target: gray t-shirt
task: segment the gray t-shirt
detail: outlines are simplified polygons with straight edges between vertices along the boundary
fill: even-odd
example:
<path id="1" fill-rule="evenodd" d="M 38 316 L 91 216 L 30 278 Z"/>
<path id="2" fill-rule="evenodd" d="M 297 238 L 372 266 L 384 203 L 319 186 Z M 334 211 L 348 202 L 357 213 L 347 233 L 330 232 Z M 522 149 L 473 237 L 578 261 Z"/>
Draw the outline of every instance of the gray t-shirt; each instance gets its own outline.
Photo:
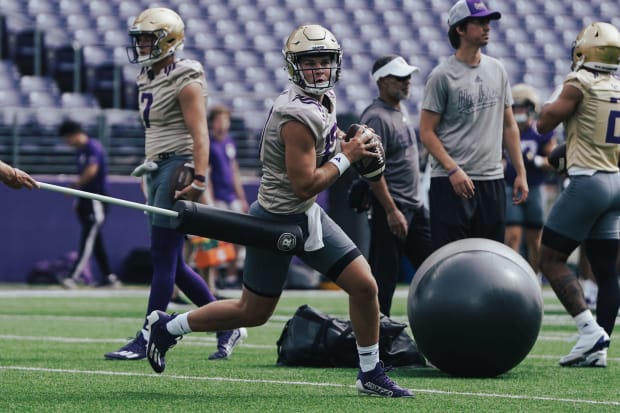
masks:
<path id="1" fill-rule="evenodd" d="M 482 180 L 503 179 L 503 168 L 501 163 L 504 116 L 504 108 L 512 106 L 513 101 L 508 76 L 503 66 L 498 60 L 483 54 L 479 65 L 471 66 L 459 60 L 453 55 L 446 59 L 431 72 L 425 86 L 422 108 L 442 115 L 436 132 L 445 149 L 463 170 L 473 179 Z M 435 159 L 431 158 L 431 177 L 447 176 L 447 172 Z"/>
<path id="2" fill-rule="evenodd" d="M 398 110 L 379 99 L 375 99 L 371 105 L 365 109 L 361 116 L 361 122 L 375 130 L 376 134 L 380 136 L 385 152 L 385 168 L 384 175 L 390 194 L 396 203 L 402 207 L 411 206 L 417 207 L 422 204 L 418 196 L 419 163 L 416 137 L 407 109 L 403 106 Z"/>

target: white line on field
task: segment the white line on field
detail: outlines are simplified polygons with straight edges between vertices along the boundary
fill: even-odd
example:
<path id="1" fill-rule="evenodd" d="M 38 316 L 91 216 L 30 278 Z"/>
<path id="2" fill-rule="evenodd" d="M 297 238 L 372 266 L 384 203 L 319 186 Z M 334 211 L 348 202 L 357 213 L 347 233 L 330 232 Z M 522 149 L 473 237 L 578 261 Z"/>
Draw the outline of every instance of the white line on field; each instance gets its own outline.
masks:
<path id="1" fill-rule="evenodd" d="M 11 366 L 0 366 L 0 370 L 8 370 L 53 373 L 66 374 L 77 374 L 111 376 L 138 377 L 156 377 L 160 379 L 183 380 L 210 381 L 245 383 L 253 383 L 283 385 L 298 385 L 318 387 L 351 388 L 355 388 L 355 386 L 336 383 L 323 383 L 298 381 L 230 378 L 224 377 L 209 377 L 178 375 L 160 375 L 140 373 L 93 370 L 58 369 L 35 367 Z M 453 396 L 467 396 L 483 398 L 492 398 L 515 399 L 548 401 L 564 403 L 616 406 L 620 406 L 620 401 L 605 401 L 581 399 L 555 398 L 557 397 L 524 395 L 491 393 L 483 393 L 450 391 L 431 389 L 412 389 L 418 393 L 439 394 Z"/>
<path id="2" fill-rule="evenodd" d="M 120 343 L 127 343 L 128 340 L 124 339 L 108 338 L 76 338 L 72 337 L 36 336 L 6 335 L 0 335 L 0 340 L 52 342 L 69 344 L 74 343 L 83 343 L 87 344 L 94 343 L 100 344 L 101 343 L 113 344 Z M 183 345 L 194 346 L 211 346 L 217 341 L 215 337 L 210 337 L 194 337 L 190 338 L 184 337 L 183 341 Z M 268 349 L 272 349 L 276 347 L 276 345 L 249 344 L 245 342 L 239 345 L 247 348 Z"/>

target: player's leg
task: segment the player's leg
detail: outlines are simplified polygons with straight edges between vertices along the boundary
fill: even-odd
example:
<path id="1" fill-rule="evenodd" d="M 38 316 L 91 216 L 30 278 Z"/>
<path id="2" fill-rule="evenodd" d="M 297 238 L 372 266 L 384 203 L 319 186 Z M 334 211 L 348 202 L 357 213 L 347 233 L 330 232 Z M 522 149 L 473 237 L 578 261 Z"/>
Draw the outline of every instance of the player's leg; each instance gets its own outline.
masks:
<path id="1" fill-rule="evenodd" d="M 181 336 L 193 332 L 205 332 L 222 331 L 239 329 L 239 333 L 243 332 L 242 327 L 251 327 L 264 324 L 273 313 L 282 291 L 290 263 L 291 256 L 250 247 L 247 248 L 244 278 L 244 284 L 240 299 L 228 299 L 215 301 L 192 311 L 176 316 L 171 316 L 159 311 L 155 311 L 148 316 L 150 333 L 150 338 L 148 344 L 148 358 L 154 370 L 160 373 L 165 369 L 165 355 L 168 350 L 173 347 Z M 240 336 L 237 340 L 244 338 Z"/>
<path id="2" fill-rule="evenodd" d="M 618 274 L 615 267 L 618 249 L 620 242 L 618 239 L 589 239 L 584 242 L 586 253 L 591 264 L 592 271 L 599 286 L 597 297 L 597 305 L 596 318 L 599 325 L 611 336 L 620 306 L 620 287 L 618 281 Z"/>
<path id="3" fill-rule="evenodd" d="M 552 288 L 568 312 L 573 318 L 579 333 L 579 339 L 569 354 L 560 359 L 561 366 L 602 366 L 606 365 L 598 354 L 609 346 L 609 336 L 595 320 L 585 301 L 582 288 L 577 278 L 567 265 L 568 257 L 586 237 L 594 226 L 597 219 L 607 207 L 606 184 L 598 174 L 591 177 L 585 176 L 572 176 L 568 188 L 560 194 L 553 207 L 543 230 L 540 262 L 542 271 L 549 281 Z"/>
<path id="4" fill-rule="evenodd" d="M 378 288 L 368 263 L 359 250 L 351 240 L 344 232 L 325 212 L 321 210 L 321 221 L 323 229 L 323 240 L 325 247 L 315 251 L 302 253 L 301 257 L 308 265 L 324 274 L 349 294 L 349 312 L 352 326 L 356 339 L 360 365 L 356 386 L 360 393 L 391 397 L 414 397 L 410 390 L 402 388 L 395 383 L 385 374 L 385 370 L 379 359 L 379 301 L 377 296 Z"/>
<path id="5" fill-rule="evenodd" d="M 522 238 L 523 234 L 524 214 L 522 205 L 514 205 L 512 202 L 512 186 L 506 184 L 505 189 L 506 205 L 505 218 L 506 222 L 505 239 L 505 244 L 517 252 L 521 254 Z"/>
<path id="6" fill-rule="evenodd" d="M 69 277 L 63 283 L 64 286 L 69 288 L 74 287 L 82 275 L 92 255 L 95 243 L 98 236 L 100 227 L 103 221 L 103 217 L 95 212 L 94 204 L 98 202 L 93 200 L 80 198 L 77 202 L 77 212 L 81 227 L 81 233 L 79 254 Z"/>

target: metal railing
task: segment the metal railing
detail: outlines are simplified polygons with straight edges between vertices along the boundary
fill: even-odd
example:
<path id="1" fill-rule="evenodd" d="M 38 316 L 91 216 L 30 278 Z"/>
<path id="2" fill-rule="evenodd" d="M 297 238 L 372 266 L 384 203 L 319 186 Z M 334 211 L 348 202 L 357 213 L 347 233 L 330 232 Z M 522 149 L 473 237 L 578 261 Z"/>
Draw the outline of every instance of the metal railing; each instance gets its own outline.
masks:
<path id="1" fill-rule="evenodd" d="M 109 173 L 113 175 L 128 175 L 144 158 L 144 133 L 137 111 L 117 109 L 37 109 L 25 107 L 1 107 L 0 112 L 0 159 L 33 174 L 75 174 L 75 150 L 65 143 L 62 137 L 58 136 L 57 129 L 60 122 L 65 118 L 71 118 L 81 123 L 88 135 L 100 141 L 107 153 L 109 165 Z M 258 145 L 256 134 L 240 129 L 230 129 L 238 147 L 238 160 L 244 175 L 257 175 L 259 170 Z M 54 111 L 58 116 L 53 116 L 58 122 L 44 124 L 37 122 L 37 116 L 40 111 Z M 234 121 L 233 126 L 243 124 Z M 46 118 L 51 119 L 48 112 Z"/>

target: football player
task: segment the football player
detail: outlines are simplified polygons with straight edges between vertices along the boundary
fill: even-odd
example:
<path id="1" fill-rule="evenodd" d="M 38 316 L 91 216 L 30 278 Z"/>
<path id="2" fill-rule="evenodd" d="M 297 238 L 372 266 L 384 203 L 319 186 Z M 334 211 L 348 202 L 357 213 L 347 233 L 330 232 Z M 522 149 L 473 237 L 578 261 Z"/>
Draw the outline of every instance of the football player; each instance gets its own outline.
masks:
<path id="1" fill-rule="evenodd" d="M 353 242 L 316 202 L 317 195 L 335 182 L 350 165 L 365 156 L 374 156 L 374 144 L 369 144 L 370 134 L 364 136 L 362 127 L 350 141 L 343 141 L 344 133 L 338 129 L 336 121 L 336 95 L 332 89 L 340 76 L 342 49 L 330 30 L 318 25 L 303 25 L 294 30 L 286 42 L 283 52 L 291 86 L 276 98 L 263 131 L 260 147 L 262 174 L 257 201 L 250 207 L 250 215 L 301 225 L 307 239 L 299 256 L 305 263 L 324 274 L 348 293 L 351 320 L 357 341 L 360 369 L 356 385 L 359 392 L 388 397 L 413 397 L 412 392 L 399 386 L 389 379 L 379 358 L 379 309 L 376 284 L 366 260 Z M 182 335 L 195 331 L 206 331 L 263 325 L 273 313 L 283 290 L 292 256 L 247 246 L 242 291 L 240 299 L 218 301 L 181 315 L 169 315 L 156 311 L 148 316 L 151 332 L 147 354 L 154 370 L 161 373 L 165 367 L 165 353 Z"/>
<path id="2" fill-rule="evenodd" d="M 129 29 L 132 44 L 128 49 L 129 60 L 142 66 L 137 78 L 140 116 L 145 130 L 145 148 L 146 162 L 152 165 L 144 175 L 148 204 L 159 208 L 172 209 L 173 200 L 170 195 L 171 176 L 188 161 L 194 162 L 194 180 L 176 194 L 177 198 L 197 201 L 206 189 L 209 148 L 206 114 L 206 84 L 204 70 L 199 62 L 176 57 L 174 53 L 182 49 L 184 41 L 184 23 L 178 14 L 170 9 L 156 7 L 147 9 L 138 15 Z M 196 273 L 184 262 L 183 255 L 184 235 L 174 229 L 169 217 L 149 213 L 149 224 L 151 239 L 150 249 L 154 269 L 146 315 L 156 310 L 165 310 L 170 301 L 175 283 L 194 304 L 200 306 L 216 300 L 204 279 Z M 104 355 L 108 359 L 129 360 L 144 359 L 149 334 L 146 319 L 142 328 L 133 340 L 118 350 Z M 245 330 L 234 329 L 217 332 L 218 350 L 208 358 L 213 359 L 226 359 L 233 349 L 247 334 Z"/>
<path id="3" fill-rule="evenodd" d="M 620 65 L 620 32 L 611 24 L 599 22 L 588 25 L 579 32 L 573 45 L 571 71 L 549 101 L 543 107 L 536 126 L 540 133 L 547 133 L 563 121 L 566 134 L 566 161 L 570 182 L 555 202 L 543 230 L 541 254 L 541 268 L 561 302 L 575 321 L 579 334 L 578 340 L 570 353 L 559 360 L 562 366 L 606 367 L 608 346 L 620 304 L 620 290 L 616 268 L 620 234 L 620 174 L 618 166 L 618 152 L 620 141 L 620 80 L 613 74 Z M 569 256 L 582 241 L 599 288 L 596 321 L 587 306 L 581 286 L 566 264 Z"/>

